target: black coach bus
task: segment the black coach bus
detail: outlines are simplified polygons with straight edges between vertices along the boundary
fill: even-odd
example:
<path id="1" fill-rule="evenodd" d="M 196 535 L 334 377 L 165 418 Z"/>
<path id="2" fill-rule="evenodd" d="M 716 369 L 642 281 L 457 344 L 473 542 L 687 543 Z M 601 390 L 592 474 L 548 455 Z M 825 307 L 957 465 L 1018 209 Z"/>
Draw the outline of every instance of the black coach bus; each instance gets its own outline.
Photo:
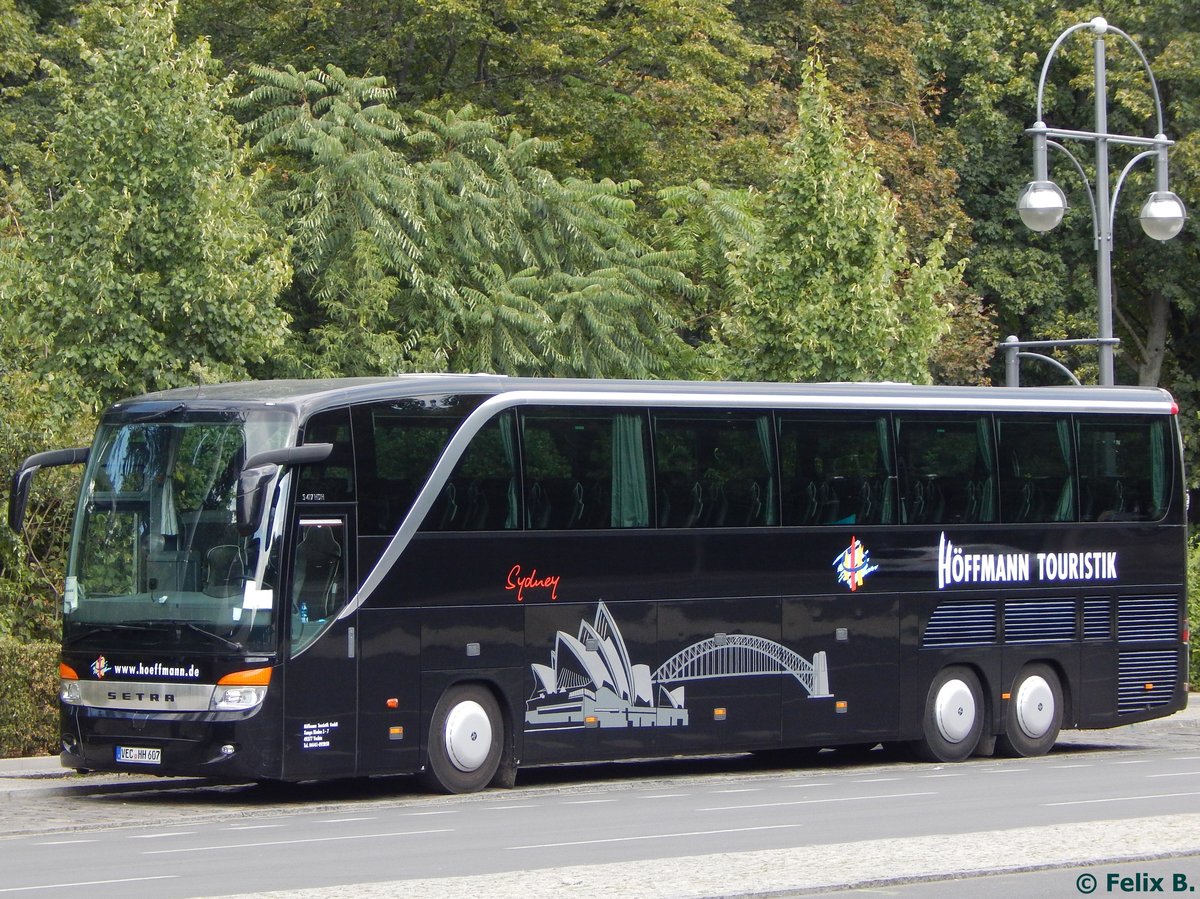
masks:
<path id="1" fill-rule="evenodd" d="M 931 760 L 952 761 L 995 750 L 1026 757 L 1048 752 L 1061 728 L 1105 728 L 1167 715 L 1186 703 L 1185 493 L 1176 405 L 1164 391 L 1135 388 L 951 388 L 855 384 L 792 385 L 515 379 L 496 376 L 416 375 L 395 378 L 243 383 L 165 391 L 118 403 L 105 412 L 92 448 L 33 455 L 14 476 L 9 524 L 19 531 L 32 476 L 41 467 L 86 462 L 66 575 L 61 678 L 63 765 L 74 768 L 285 780 L 424 772 L 437 789 L 460 792 L 513 783 L 518 765 L 903 741 Z"/>

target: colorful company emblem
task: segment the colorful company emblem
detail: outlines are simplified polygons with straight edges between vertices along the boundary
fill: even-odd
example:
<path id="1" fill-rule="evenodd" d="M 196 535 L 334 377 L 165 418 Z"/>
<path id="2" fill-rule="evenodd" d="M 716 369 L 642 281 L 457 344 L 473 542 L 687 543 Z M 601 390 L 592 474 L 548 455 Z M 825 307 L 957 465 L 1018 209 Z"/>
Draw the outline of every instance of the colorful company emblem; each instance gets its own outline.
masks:
<path id="1" fill-rule="evenodd" d="M 104 656 L 100 656 L 91 664 L 91 669 L 94 675 L 98 679 L 103 679 L 107 674 L 111 673 L 111 667 Z"/>
<path id="2" fill-rule="evenodd" d="M 852 537 L 848 548 L 840 553 L 833 562 L 838 577 L 838 581 L 847 585 L 852 592 L 857 590 L 863 583 L 866 576 L 876 571 L 879 566 L 871 564 L 868 550 L 856 538 Z"/>

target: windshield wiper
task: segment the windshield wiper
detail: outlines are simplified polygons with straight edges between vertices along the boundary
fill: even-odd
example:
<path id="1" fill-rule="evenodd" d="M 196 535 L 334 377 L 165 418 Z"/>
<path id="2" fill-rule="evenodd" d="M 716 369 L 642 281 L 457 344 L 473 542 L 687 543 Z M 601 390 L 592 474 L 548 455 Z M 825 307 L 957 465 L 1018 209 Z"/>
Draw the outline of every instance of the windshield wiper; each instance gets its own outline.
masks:
<path id="1" fill-rule="evenodd" d="M 145 623 L 112 623 L 90 626 L 88 630 L 74 635 L 64 641 L 64 648 L 69 647 L 98 634 L 120 631 L 135 632 L 144 632 L 162 629 L 162 625 Z M 88 626 L 82 624 L 78 626 Z"/>
<path id="2" fill-rule="evenodd" d="M 149 413 L 133 419 L 128 423 L 133 424 L 142 424 L 151 422 L 165 417 L 183 412 L 187 410 L 187 405 L 181 402 L 170 408 Z"/>
<path id="3" fill-rule="evenodd" d="M 240 651 L 243 649 L 243 645 L 239 642 L 228 639 L 218 634 L 208 630 L 192 622 L 182 622 L 181 625 L 188 630 L 220 643 L 233 650 Z"/>

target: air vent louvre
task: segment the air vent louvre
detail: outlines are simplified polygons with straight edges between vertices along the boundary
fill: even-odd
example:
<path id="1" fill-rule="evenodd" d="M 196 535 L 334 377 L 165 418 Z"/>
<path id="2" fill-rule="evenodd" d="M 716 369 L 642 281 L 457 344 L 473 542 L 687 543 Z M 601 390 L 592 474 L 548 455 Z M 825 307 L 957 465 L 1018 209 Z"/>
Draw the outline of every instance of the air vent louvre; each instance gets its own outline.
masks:
<path id="1" fill-rule="evenodd" d="M 1179 614 L 1177 600 L 1170 596 L 1125 596 L 1118 599 L 1118 640 L 1122 643 L 1171 641 L 1179 638 Z"/>
<path id="2" fill-rule="evenodd" d="M 1027 600 L 1007 602 L 1004 607 L 1004 624 L 1005 642 L 1011 644 L 1036 644 L 1074 641 L 1076 634 L 1075 604 L 1071 599 L 1058 600 Z"/>
<path id="3" fill-rule="evenodd" d="M 1111 608 L 1111 600 L 1107 598 L 1085 598 L 1084 605 L 1083 637 L 1085 641 L 1098 641 L 1111 639 L 1112 635 Z"/>
<path id="4" fill-rule="evenodd" d="M 1118 665 L 1118 714 L 1127 714 L 1155 708 L 1169 703 L 1174 695 L 1178 676 L 1179 652 L 1161 651 L 1120 653 Z"/>
<path id="5" fill-rule="evenodd" d="M 996 642 L 996 619 L 994 602 L 956 602 L 942 604 L 935 610 L 926 627 L 922 646 L 931 647 L 966 645 L 984 645 Z"/>

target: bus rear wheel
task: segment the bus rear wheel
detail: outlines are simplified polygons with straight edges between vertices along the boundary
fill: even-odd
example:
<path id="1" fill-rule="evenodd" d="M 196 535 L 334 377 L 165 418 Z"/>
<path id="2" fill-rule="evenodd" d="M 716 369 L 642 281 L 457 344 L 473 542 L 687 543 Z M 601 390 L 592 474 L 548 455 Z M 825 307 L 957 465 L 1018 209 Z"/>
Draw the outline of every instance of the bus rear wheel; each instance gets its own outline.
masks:
<path id="1" fill-rule="evenodd" d="M 1053 669 L 1043 663 L 1026 665 L 1020 672 L 1012 687 L 1006 710 L 1006 732 L 998 736 L 997 744 L 1003 754 L 1018 757 L 1032 757 L 1046 754 L 1055 743 L 1061 727 L 1063 711 L 1063 700 L 1061 684 Z"/>
<path id="2" fill-rule="evenodd" d="M 931 683 L 927 696 L 923 718 L 923 737 L 914 743 L 915 754 L 928 761 L 952 762 L 964 760 L 973 754 L 981 738 L 984 725 L 984 706 L 983 693 L 977 676 L 969 668 L 953 666 L 941 670 Z"/>
<path id="3" fill-rule="evenodd" d="M 435 709 L 431 723 L 427 750 L 428 754 L 427 780 L 434 789 L 449 793 L 476 792 L 488 786 L 497 773 L 501 760 L 505 738 L 503 720 L 498 703 L 490 691 L 477 684 L 453 686 L 442 695 Z"/>

